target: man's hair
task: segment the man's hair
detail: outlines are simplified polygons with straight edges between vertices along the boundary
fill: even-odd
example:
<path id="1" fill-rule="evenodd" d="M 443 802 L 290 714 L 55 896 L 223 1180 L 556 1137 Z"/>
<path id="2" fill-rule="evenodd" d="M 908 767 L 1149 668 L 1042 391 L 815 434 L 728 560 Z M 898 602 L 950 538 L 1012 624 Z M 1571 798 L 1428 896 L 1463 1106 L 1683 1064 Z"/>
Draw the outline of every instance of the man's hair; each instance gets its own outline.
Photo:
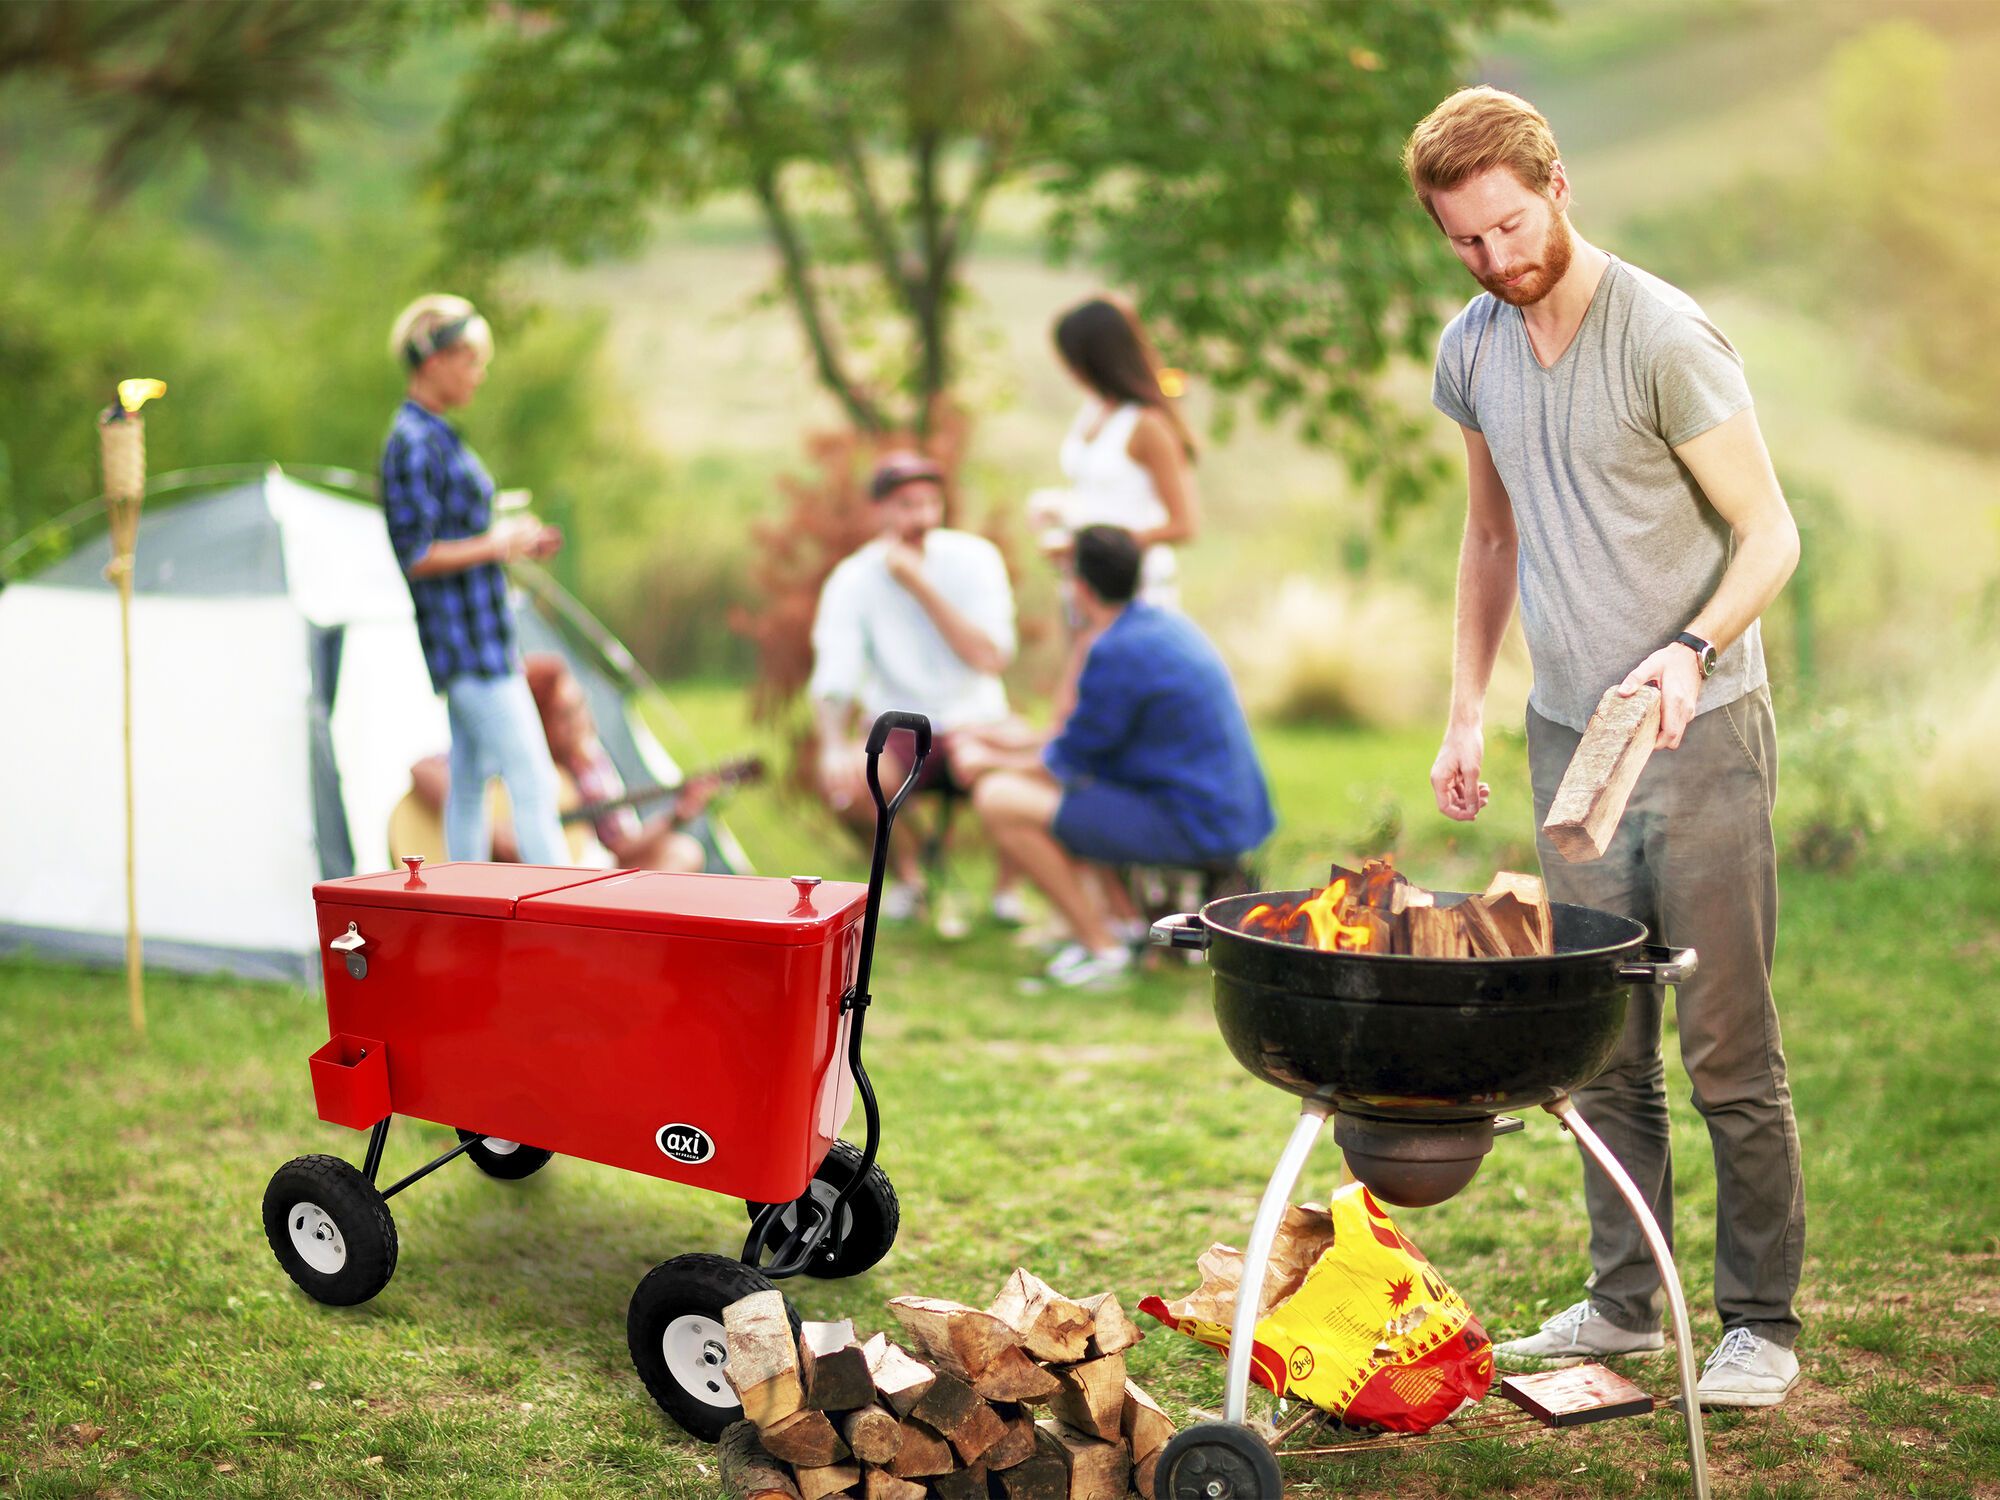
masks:
<path id="1" fill-rule="evenodd" d="M 877 465 L 871 478 L 869 492 L 872 501 L 881 501 L 908 484 L 921 481 L 944 485 L 944 472 L 938 464 L 924 455 L 908 451 L 899 451 L 884 456 Z"/>
<path id="2" fill-rule="evenodd" d="M 390 337 L 390 353 L 406 370 L 415 371 L 433 354 L 460 343 L 473 343 L 490 357 L 493 348 L 490 327 L 468 299 L 450 294 L 428 294 L 413 301 L 397 316 Z"/>
<path id="3" fill-rule="evenodd" d="M 1547 193 L 1560 153 L 1546 118 L 1524 99 L 1489 85 L 1462 88 L 1440 104 L 1415 127 L 1404 147 L 1403 166 L 1417 199 L 1436 221 L 1432 193 L 1451 189 L 1492 168 L 1505 166 L 1532 192 Z"/>
<path id="4" fill-rule="evenodd" d="M 1106 525 L 1092 525 L 1079 529 L 1074 536 L 1073 566 L 1077 577 L 1100 599 L 1107 604 L 1128 603 L 1136 593 L 1141 572 L 1142 552 L 1133 534 L 1124 528 Z"/>

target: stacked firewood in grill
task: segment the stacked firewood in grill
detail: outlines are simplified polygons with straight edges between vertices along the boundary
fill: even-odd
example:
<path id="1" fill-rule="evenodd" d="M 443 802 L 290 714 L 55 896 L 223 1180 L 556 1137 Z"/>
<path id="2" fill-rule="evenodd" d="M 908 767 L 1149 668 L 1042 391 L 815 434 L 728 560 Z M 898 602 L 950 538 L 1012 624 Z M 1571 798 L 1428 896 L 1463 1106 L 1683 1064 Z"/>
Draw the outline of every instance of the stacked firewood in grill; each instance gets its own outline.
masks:
<path id="1" fill-rule="evenodd" d="M 781 1292 L 758 1292 L 726 1309 L 727 1372 L 746 1414 L 720 1440 L 722 1483 L 731 1500 L 1085 1500 L 1153 1495 L 1154 1470 L 1175 1427 L 1125 1372 L 1125 1352 L 1144 1336 L 1111 1292 L 1073 1301 L 1025 1270 L 1017 1270 L 987 1310 L 938 1299 L 905 1296 L 889 1302 L 911 1348 L 879 1334 L 860 1342 L 850 1321 L 803 1324 L 795 1345 Z"/>
<path id="2" fill-rule="evenodd" d="M 1495 875 L 1485 891 L 1443 906 L 1431 892 L 1408 881 L 1388 859 L 1368 859 L 1359 872 L 1334 863 L 1326 889 L 1305 901 L 1286 906 L 1252 908 L 1242 919 L 1243 928 L 1329 950 L 1400 954 L 1423 958 L 1491 958 L 1545 955 L 1553 952 L 1553 920 L 1543 883 L 1538 876 L 1504 871 Z"/>

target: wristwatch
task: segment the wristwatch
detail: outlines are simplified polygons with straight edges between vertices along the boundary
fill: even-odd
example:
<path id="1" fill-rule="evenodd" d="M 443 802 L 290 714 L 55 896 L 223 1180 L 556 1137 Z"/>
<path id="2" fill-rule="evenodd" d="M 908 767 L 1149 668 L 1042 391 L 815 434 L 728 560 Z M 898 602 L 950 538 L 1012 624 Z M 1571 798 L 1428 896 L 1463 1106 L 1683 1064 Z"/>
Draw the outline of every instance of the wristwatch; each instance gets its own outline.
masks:
<path id="1" fill-rule="evenodd" d="M 1703 678 L 1712 677 L 1717 665 L 1717 652 L 1713 644 L 1689 632 L 1683 631 L 1674 638 L 1674 643 L 1686 646 L 1694 652 Z"/>

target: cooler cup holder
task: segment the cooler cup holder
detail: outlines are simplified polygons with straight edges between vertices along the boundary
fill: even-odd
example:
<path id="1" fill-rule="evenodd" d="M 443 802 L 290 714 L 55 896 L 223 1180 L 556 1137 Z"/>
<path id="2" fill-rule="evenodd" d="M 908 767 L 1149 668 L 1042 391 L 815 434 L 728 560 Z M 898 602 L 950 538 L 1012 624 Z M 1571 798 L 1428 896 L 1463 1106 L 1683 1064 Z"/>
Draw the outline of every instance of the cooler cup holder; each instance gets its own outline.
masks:
<path id="1" fill-rule="evenodd" d="M 310 1056 L 309 1064 L 318 1114 L 323 1120 L 357 1129 L 368 1129 L 391 1113 L 385 1046 L 379 1041 L 340 1032 Z"/>

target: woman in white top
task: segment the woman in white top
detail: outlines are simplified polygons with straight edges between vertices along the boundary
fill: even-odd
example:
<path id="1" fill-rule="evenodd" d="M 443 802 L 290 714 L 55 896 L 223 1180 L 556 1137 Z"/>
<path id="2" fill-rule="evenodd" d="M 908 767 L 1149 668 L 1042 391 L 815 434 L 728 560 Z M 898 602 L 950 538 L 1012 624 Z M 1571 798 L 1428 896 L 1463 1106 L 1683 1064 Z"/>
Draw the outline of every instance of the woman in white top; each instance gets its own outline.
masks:
<path id="1" fill-rule="evenodd" d="M 1089 396 L 1060 449 L 1060 463 L 1070 487 L 1056 494 L 1049 519 L 1065 533 L 1090 525 L 1113 525 L 1132 532 L 1145 552 L 1139 598 L 1169 607 L 1178 603 L 1175 545 L 1194 538 L 1200 517 L 1191 466 L 1197 453 L 1193 438 L 1162 388 L 1159 364 L 1135 312 L 1110 298 L 1094 298 L 1068 311 L 1057 322 L 1053 337 L 1065 365 Z"/>

